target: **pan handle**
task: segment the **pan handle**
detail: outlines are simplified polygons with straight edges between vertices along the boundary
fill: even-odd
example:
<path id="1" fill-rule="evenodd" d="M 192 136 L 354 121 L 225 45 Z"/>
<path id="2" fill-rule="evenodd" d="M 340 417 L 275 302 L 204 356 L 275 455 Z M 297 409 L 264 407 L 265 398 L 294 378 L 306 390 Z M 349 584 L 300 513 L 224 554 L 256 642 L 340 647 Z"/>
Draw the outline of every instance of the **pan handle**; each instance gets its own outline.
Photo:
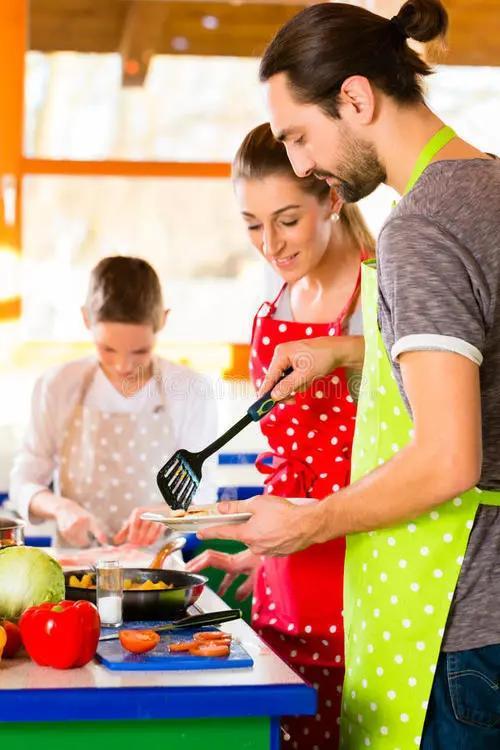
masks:
<path id="1" fill-rule="evenodd" d="M 242 612 L 238 609 L 228 609 L 230 610 L 225 610 L 186 617 L 172 623 L 172 629 L 189 628 L 200 626 L 219 624 L 239 619 L 242 617 Z"/>

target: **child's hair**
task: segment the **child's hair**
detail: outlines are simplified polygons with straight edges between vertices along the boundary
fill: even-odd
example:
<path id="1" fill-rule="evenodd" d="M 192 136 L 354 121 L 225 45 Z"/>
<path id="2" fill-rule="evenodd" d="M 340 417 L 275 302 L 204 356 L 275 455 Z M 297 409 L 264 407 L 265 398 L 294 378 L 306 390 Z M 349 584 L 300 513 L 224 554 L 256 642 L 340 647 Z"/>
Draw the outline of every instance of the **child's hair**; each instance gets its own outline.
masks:
<path id="1" fill-rule="evenodd" d="M 269 123 L 264 123 L 250 131 L 244 139 L 237 152 L 232 165 L 232 175 L 233 181 L 241 178 L 246 179 L 262 179 L 274 175 L 282 175 L 294 180 L 303 191 L 316 197 L 319 202 L 326 201 L 330 195 L 330 188 L 325 181 L 317 178 L 313 175 L 301 178 L 296 175 L 288 158 L 285 146 L 274 138 Z M 375 249 L 375 242 L 358 207 L 353 204 L 345 204 L 340 213 L 340 219 L 343 226 L 350 237 L 360 248 L 373 255 Z"/>
<path id="2" fill-rule="evenodd" d="M 164 308 L 160 281 L 152 266 L 143 259 L 123 256 L 115 256 L 102 259 L 91 272 L 85 307 L 91 324 L 102 322 L 117 322 L 135 324 L 151 324 L 155 332 L 162 328 L 164 317 Z"/>

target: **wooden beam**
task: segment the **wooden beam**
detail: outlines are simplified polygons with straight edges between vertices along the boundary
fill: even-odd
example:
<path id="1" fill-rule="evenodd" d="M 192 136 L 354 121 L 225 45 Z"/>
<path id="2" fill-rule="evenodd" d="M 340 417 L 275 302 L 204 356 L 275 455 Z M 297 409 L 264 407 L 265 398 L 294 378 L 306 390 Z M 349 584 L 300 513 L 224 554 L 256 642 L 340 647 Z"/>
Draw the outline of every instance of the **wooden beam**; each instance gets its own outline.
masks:
<path id="1" fill-rule="evenodd" d="M 44 52 L 71 50 L 82 52 L 103 52 L 124 51 L 140 63 L 154 54 L 179 54 L 245 56 L 259 56 L 277 29 L 297 12 L 303 4 L 276 1 L 235 4 L 221 0 L 214 2 L 177 2 L 170 0 L 62 0 L 31 0 L 31 23 L 30 48 Z"/>
<path id="2" fill-rule="evenodd" d="M 315 0 L 245 0 L 236 4 L 231 0 L 219 0 L 213 3 L 196 0 L 141 0 L 137 3 L 145 19 L 148 14 L 152 29 L 142 29 L 139 35 L 152 36 L 161 32 L 157 53 L 184 53 L 208 55 L 260 55 L 274 32 L 303 6 L 313 4 Z M 31 48 L 46 51 L 69 49 L 80 51 L 110 52 L 118 50 L 130 0 L 31 0 Z M 460 65 L 500 65 L 500 39 L 499 0 L 444 0 L 450 16 L 449 51 L 443 62 Z M 402 0 L 349 0 L 353 3 L 390 18 L 402 4 Z M 208 16 L 218 19 L 218 28 L 204 28 L 202 19 Z M 173 39 L 181 46 L 177 49 L 172 43 Z M 10 0 L 4 0 L 3 5 L 10 5 Z"/>
<path id="3" fill-rule="evenodd" d="M 35 175 L 94 176 L 153 177 L 198 178 L 229 178 L 231 169 L 229 163 L 181 162 L 149 162 L 112 160 L 108 161 L 83 161 L 22 158 L 22 170 L 24 174 Z"/>

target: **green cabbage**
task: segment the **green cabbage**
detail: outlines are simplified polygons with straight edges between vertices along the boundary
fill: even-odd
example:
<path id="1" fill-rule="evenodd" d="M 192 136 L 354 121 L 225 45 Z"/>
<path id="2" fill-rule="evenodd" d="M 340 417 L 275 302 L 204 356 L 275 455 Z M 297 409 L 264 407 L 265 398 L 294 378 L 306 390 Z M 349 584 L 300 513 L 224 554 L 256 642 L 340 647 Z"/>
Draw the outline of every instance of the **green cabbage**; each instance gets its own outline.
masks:
<path id="1" fill-rule="evenodd" d="M 64 575 L 60 564 L 46 553 L 39 549 L 25 546 L 14 546 L 0 550 L 0 618 L 17 619 L 28 607 L 47 602 L 58 602 L 65 598 L 65 584 Z"/>

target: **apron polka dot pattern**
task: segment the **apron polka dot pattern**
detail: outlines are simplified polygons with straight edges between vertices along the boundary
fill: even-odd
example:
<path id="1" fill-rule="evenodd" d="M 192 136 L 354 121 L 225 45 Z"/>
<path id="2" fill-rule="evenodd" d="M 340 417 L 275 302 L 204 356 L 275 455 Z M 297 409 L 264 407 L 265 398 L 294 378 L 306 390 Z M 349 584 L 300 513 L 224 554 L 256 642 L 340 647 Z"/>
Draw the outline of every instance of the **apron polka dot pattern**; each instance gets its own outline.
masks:
<path id="1" fill-rule="evenodd" d="M 367 747 L 377 750 L 409 750 L 420 747 L 423 725 L 444 629 L 478 504 L 500 504 L 500 493 L 484 492 L 476 488 L 457 497 L 416 519 L 392 528 L 349 536 L 347 542 L 344 597 L 347 666 L 343 694 L 341 736 L 341 747 L 347 750 L 360 750 Z M 362 292 L 365 329 L 365 359 L 353 453 L 352 481 L 362 477 L 399 451 L 412 437 L 412 423 L 398 389 L 377 323 L 377 282 L 375 264 L 364 264 Z"/>
<path id="2" fill-rule="evenodd" d="M 341 689 L 344 665 L 342 608 L 343 604 L 343 571 L 345 552 L 345 539 L 338 539 L 286 557 L 264 558 L 256 577 L 252 623 L 271 647 L 309 682 L 317 686 L 319 705 L 316 717 L 284 717 L 282 748 L 332 750 L 338 746 Z M 281 404 L 259 423 L 271 450 L 258 458 L 257 467 L 265 475 L 266 493 L 287 497 L 310 497 L 321 499 L 349 483 L 351 451 L 356 411 L 348 386 L 345 370 L 337 370 L 297 397 L 296 405 Z M 280 320 L 274 317 L 278 300 L 286 285 L 272 304 L 264 303 L 255 319 L 252 338 L 251 373 L 256 389 L 261 385 L 277 344 L 311 337 L 342 335 L 345 321 L 359 295 L 360 275 L 349 300 L 336 320 L 325 324 L 311 324 Z"/>
<path id="3" fill-rule="evenodd" d="M 85 406 L 85 397 L 95 373 L 93 366 L 84 379 L 78 401 L 65 430 L 59 473 L 59 490 L 64 496 L 74 500 L 96 516 L 110 538 L 117 533 L 134 508 L 141 505 L 164 504 L 156 486 L 156 475 L 169 451 L 174 452 L 175 447 L 168 413 L 163 402 L 162 389 L 158 389 L 163 405 L 140 414 L 114 413 L 93 410 Z M 63 547 L 66 543 L 60 537 L 57 542 Z"/>

